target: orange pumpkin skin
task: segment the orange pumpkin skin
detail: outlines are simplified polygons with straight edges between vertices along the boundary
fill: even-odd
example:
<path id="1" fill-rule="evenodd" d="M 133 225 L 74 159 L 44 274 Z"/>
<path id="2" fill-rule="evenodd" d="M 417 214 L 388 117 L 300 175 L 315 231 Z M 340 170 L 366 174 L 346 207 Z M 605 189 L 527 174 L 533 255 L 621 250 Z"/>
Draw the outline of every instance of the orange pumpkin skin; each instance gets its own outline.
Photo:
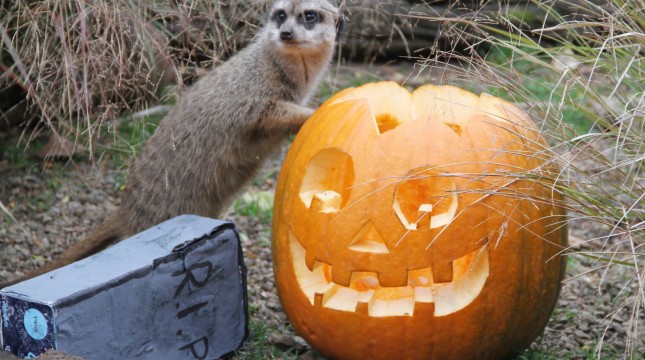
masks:
<path id="1" fill-rule="evenodd" d="M 547 182 L 520 180 L 511 174 L 532 170 L 553 171 L 538 150 L 545 144 L 526 115 L 512 104 L 485 94 L 479 96 L 451 86 L 424 86 L 411 93 L 389 81 L 341 91 L 322 105 L 298 133 L 286 157 L 277 186 L 273 225 L 273 255 L 276 286 L 283 308 L 297 333 L 322 354 L 337 359 L 506 359 L 529 345 L 543 330 L 556 303 L 565 269 L 564 258 L 557 255 L 567 241 L 566 228 L 562 224 L 564 210 L 556 205 L 561 200 Z"/>

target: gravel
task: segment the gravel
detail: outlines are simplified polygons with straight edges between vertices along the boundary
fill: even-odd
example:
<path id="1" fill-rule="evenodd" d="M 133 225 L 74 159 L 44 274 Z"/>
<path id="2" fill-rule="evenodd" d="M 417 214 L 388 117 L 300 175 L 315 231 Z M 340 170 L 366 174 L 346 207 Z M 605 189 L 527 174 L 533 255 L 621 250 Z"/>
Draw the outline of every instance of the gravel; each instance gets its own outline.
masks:
<path id="1" fill-rule="evenodd" d="M 43 264 L 89 232 L 119 203 L 119 187 L 123 172 L 106 165 L 109 161 L 93 165 L 86 161 L 43 162 L 28 156 L 7 151 L 0 153 L 0 201 L 8 212 L 0 211 L 0 282 L 20 275 L 29 269 Z M 636 320 L 632 314 L 632 305 L 639 300 L 623 295 L 637 292 L 624 290 L 638 285 L 632 280 L 634 270 L 620 265 L 593 270 L 605 264 L 580 256 L 569 256 L 567 276 L 556 311 L 541 337 L 531 347 L 554 358 L 588 358 L 602 345 L 601 357 L 623 357 L 625 349 L 630 347 L 635 355 L 645 356 L 645 318 L 643 309 L 638 310 Z M 290 357 L 305 359 L 319 359 L 323 357 L 310 349 L 306 343 L 291 330 L 277 297 L 273 280 L 270 241 L 270 225 L 252 217 L 239 216 L 230 212 L 222 218 L 234 221 L 240 231 L 248 273 L 248 281 L 253 330 L 266 332 L 266 338 L 248 342 L 237 358 L 248 358 L 257 353 L 255 346 L 269 346 L 278 351 L 287 352 Z M 608 233 L 607 229 L 592 221 L 578 220 L 570 223 L 570 236 L 576 249 L 587 250 L 597 245 L 581 241 L 601 237 Z M 282 151 L 265 164 L 260 177 L 246 190 L 253 192 L 274 189 L 285 147 Z M 0 144 L 15 145 L 14 134 L 0 134 Z M 60 354 L 48 354 L 45 359 L 59 358 Z M 631 330 L 638 326 L 640 336 L 636 337 Z M 27 157 L 27 161 L 17 162 L 15 156 Z M 0 352 L 0 360 L 9 356 Z"/>

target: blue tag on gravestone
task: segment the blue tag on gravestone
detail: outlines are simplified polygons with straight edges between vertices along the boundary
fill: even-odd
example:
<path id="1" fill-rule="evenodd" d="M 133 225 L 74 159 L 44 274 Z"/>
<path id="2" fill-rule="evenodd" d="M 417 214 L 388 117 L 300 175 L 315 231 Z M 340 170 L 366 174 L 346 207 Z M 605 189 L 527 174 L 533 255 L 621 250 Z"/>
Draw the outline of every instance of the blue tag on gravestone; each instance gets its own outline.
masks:
<path id="1" fill-rule="evenodd" d="M 17 344 L 12 351 L 18 356 L 25 358 L 29 358 L 34 357 L 50 348 L 56 348 L 55 343 L 55 330 L 53 313 L 53 309 L 46 305 L 19 300 L 12 298 L 8 298 L 2 301 L 3 336 L 5 344 Z"/>

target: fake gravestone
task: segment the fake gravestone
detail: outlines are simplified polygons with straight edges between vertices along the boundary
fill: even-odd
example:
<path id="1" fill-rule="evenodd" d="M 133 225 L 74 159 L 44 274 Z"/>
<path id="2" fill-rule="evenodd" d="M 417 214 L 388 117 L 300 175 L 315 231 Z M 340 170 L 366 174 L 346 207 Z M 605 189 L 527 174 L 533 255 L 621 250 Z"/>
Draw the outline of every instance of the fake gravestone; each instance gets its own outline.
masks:
<path id="1" fill-rule="evenodd" d="M 27 281 L 0 290 L 0 341 L 3 349 L 22 357 L 33 357 L 50 348 L 87 358 L 193 359 L 218 358 L 239 348 L 248 334 L 247 311 L 246 276 L 239 239 L 233 224 L 191 215 L 186 215 L 172 219 L 121 242 L 91 257 Z"/>

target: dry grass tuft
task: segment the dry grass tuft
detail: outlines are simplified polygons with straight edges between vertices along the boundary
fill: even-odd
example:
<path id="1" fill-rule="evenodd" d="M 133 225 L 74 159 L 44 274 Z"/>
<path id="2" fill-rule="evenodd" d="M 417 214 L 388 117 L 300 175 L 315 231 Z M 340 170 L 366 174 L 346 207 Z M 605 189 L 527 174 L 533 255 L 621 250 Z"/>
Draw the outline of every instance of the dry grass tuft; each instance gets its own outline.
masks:
<path id="1" fill-rule="evenodd" d="M 250 37 L 263 3 L 242 1 L 230 6 L 220 2 L 158 0 L 141 2 L 128 0 L 102 1 L 78 0 L 54 1 L 17 0 L 0 4 L 0 91 L 8 96 L 0 103 L 0 122 L 10 126 L 23 120 L 24 111 L 29 108 L 33 116 L 28 117 L 23 135 L 27 141 L 35 136 L 42 125 L 65 138 L 73 139 L 92 148 L 96 139 L 104 129 L 125 112 L 137 111 L 164 100 L 167 85 L 191 83 L 197 68 L 210 66 L 231 54 Z"/>

